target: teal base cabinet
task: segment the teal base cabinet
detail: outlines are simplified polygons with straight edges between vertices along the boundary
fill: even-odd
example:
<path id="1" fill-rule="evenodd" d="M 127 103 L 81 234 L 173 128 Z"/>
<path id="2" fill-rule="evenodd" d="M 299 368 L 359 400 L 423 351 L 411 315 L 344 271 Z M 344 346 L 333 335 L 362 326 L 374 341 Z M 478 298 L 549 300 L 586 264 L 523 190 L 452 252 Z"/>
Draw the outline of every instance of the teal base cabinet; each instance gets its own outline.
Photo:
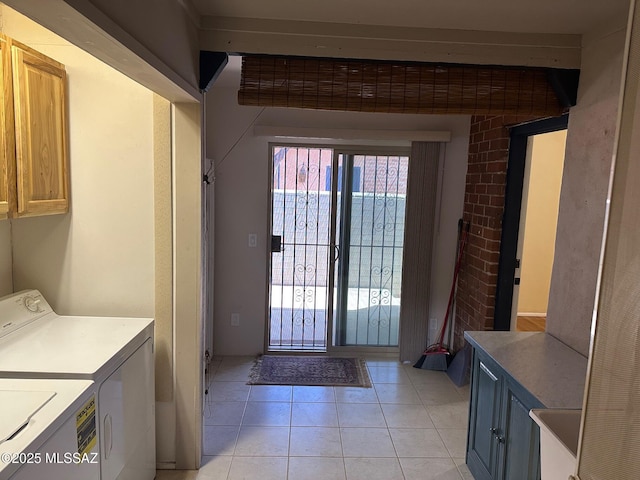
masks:
<path id="1" fill-rule="evenodd" d="M 529 409 L 545 407 L 512 378 L 496 363 L 488 356 L 474 347 L 472 366 L 470 412 L 466 463 L 476 480 L 540 480 L 539 427 L 529 418 Z"/>

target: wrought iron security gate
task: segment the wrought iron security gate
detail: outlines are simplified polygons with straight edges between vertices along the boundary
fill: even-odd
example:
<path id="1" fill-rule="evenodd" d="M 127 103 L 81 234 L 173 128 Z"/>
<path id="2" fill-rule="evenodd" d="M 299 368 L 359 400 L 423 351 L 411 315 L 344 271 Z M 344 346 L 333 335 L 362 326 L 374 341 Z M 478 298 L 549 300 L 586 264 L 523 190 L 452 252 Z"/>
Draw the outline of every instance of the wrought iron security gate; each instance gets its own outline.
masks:
<path id="1" fill-rule="evenodd" d="M 408 156 L 343 154 L 344 172 L 339 220 L 340 226 L 337 237 L 337 244 L 341 254 L 337 264 L 337 301 L 335 313 L 336 341 L 337 345 L 374 346 L 398 346 L 406 193 L 408 169 Z"/>
<path id="2" fill-rule="evenodd" d="M 272 245 L 269 330 L 268 348 L 274 350 L 326 350 L 328 328 L 330 263 L 334 253 L 331 247 L 331 213 L 333 209 L 331 170 L 333 155 L 332 149 L 273 146 L 272 151 Z"/>
<path id="3" fill-rule="evenodd" d="M 328 345 L 397 346 L 398 339 L 404 221 L 408 160 L 408 156 L 368 155 L 351 154 L 327 148 L 292 146 L 272 146 L 272 252 L 270 276 L 268 350 L 326 350 Z"/>

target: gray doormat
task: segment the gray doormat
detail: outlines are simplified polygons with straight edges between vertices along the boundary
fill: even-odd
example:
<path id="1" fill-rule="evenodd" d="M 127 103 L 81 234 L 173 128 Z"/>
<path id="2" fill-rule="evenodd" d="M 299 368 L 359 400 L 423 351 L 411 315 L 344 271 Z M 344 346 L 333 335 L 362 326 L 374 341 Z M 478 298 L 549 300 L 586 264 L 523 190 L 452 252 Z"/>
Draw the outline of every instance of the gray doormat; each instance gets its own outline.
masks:
<path id="1" fill-rule="evenodd" d="M 257 385 L 296 385 L 319 386 L 345 386 L 370 388 L 371 384 L 364 360 L 357 358 L 324 357 L 316 356 L 284 356 L 266 355 L 258 358 L 249 375 L 248 384 Z"/>

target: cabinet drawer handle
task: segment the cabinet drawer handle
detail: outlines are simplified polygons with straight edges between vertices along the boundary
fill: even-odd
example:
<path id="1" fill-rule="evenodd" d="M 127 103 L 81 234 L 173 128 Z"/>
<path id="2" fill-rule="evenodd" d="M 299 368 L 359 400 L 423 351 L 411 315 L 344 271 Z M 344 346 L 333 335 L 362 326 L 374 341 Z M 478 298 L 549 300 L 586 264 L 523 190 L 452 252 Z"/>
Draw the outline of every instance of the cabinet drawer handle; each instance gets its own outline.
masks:
<path id="1" fill-rule="evenodd" d="M 497 381 L 498 379 L 485 365 L 483 362 L 480 362 L 480 367 L 493 381 Z"/>

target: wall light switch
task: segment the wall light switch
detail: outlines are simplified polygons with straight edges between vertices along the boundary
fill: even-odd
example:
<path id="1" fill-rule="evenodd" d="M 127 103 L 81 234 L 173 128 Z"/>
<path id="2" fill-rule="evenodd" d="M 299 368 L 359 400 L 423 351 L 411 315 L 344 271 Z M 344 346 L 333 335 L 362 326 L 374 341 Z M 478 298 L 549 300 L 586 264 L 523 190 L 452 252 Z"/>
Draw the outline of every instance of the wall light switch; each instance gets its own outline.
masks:
<path id="1" fill-rule="evenodd" d="M 252 248 L 258 247 L 257 246 L 257 234 L 253 233 L 252 233 L 248 235 L 248 246 Z"/>
<path id="2" fill-rule="evenodd" d="M 232 313 L 231 316 L 231 326 L 239 326 L 240 324 L 240 317 L 239 313 Z"/>

